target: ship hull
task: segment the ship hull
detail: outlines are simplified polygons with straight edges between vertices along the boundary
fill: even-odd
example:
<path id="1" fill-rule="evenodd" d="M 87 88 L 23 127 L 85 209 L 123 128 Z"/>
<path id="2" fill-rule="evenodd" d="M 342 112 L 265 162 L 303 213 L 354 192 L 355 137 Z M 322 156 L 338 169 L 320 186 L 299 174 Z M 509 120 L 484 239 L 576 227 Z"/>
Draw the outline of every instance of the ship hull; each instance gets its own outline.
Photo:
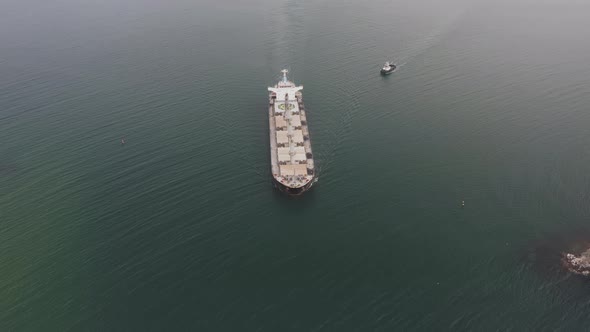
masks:
<path id="1" fill-rule="evenodd" d="M 291 195 L 299 195 L 309 190 L 312 186 L 316 178 L 310 134 L 307 122 L 306 111 L 301 92 L 303 86 L 296 86 L 286 78 L 286 70 L 282 70 L 284 74 L 283 80 L 273 87 L 269 87 L 269 116 L 270 158 L 272 175 L 274 186 L 282 192 Z"/>
<path id="2" fill-rule="evenodd" d="M 277 179 L 273 178 L 273 184 L 275 188 L 279 190 L 279 191 L 288 195 L 295 196 L 301 195 L 302 194 L 310 190 L 312 186 L 315 181 L 315 178 L 302 187 L 294 188 L 289 187 L 279 182 Z"/>

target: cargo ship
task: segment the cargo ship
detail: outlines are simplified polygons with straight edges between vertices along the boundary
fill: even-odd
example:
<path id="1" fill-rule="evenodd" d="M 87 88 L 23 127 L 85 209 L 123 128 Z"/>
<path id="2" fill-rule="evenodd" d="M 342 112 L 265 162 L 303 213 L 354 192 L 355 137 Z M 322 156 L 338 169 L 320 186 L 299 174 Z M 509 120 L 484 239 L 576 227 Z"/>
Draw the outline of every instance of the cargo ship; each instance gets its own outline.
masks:
<path id="1" fill-rule="evenodd" d="M 273 87 L 268 87 L 269 95 L 270 153 L 273 182 L 278 189 L 290 195 L 299 195 L 309 190 L 315 181 L 315 169 L 307 118 L 301 91 L 304 86 L 297 86 L 287 78 L 288 69 L 281 70 L 283 78 Z"/>

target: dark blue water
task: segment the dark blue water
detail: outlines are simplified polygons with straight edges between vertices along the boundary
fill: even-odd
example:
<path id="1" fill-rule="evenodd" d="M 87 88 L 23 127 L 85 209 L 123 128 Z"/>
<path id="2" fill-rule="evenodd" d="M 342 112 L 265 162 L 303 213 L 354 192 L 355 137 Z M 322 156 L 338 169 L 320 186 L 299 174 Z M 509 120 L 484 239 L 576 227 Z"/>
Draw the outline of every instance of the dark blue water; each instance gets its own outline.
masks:
<path id="1" fill-rule="evenodd" d="M 384 1 L 224 1 L 19 1 L 7 0 L 0 13 L 0 331 L 294 331 L 585 330 L 590 322 L 590 284 L 559 269 L 559 254 L 589 242 L 590 154 L 590 45 L 587 40 L 589 3 L 582 1 Z M 267 86 L 275 83 L 284 67 L 290 68 L 292 80 L 302 85 L 320 180 L 304 197 L 290 199 L 272 189 L 268 148 Z M 381 78 L 378 68 L 389 59 L 402 66 L 392 75 Z"/>

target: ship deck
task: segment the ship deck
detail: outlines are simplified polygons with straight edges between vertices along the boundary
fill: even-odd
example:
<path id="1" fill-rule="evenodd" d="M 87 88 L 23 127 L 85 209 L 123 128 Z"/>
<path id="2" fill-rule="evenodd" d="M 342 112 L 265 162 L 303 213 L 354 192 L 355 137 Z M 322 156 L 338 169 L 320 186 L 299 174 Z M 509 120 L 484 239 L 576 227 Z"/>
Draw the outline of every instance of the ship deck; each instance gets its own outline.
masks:
<path id="1" fill-rule="evenodd" d="M 292 98 L 280 100 L 279 98 L 271 98 L 269 108 L 269 119 L 271 142 L 271 160 L 273 176 L 277 181 L 286 186 L 292 188 L 299 188 L 304 186 L 314 179 L 314 163 L 307 123 L 307 118 L 304 105 L 302 101 L 301 93 L 291 93 Z M 279 88 L 276 95 L 280 95 L 283 89 Z"/>

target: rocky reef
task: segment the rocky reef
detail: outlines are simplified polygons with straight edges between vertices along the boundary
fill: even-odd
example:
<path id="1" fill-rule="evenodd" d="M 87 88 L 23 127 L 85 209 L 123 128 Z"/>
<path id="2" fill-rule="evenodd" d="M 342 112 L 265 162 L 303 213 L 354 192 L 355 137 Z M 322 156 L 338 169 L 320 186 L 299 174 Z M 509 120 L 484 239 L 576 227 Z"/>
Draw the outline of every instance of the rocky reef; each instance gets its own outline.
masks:
<path id="1" fill-rule="evenodd" d="M 565 254 L 563 258 L 563 262 L 566 268 L 571 272 L 585 276 L 590 277 L 590 248 L 579 255 L 579 256 L 569 253 Z"/>

